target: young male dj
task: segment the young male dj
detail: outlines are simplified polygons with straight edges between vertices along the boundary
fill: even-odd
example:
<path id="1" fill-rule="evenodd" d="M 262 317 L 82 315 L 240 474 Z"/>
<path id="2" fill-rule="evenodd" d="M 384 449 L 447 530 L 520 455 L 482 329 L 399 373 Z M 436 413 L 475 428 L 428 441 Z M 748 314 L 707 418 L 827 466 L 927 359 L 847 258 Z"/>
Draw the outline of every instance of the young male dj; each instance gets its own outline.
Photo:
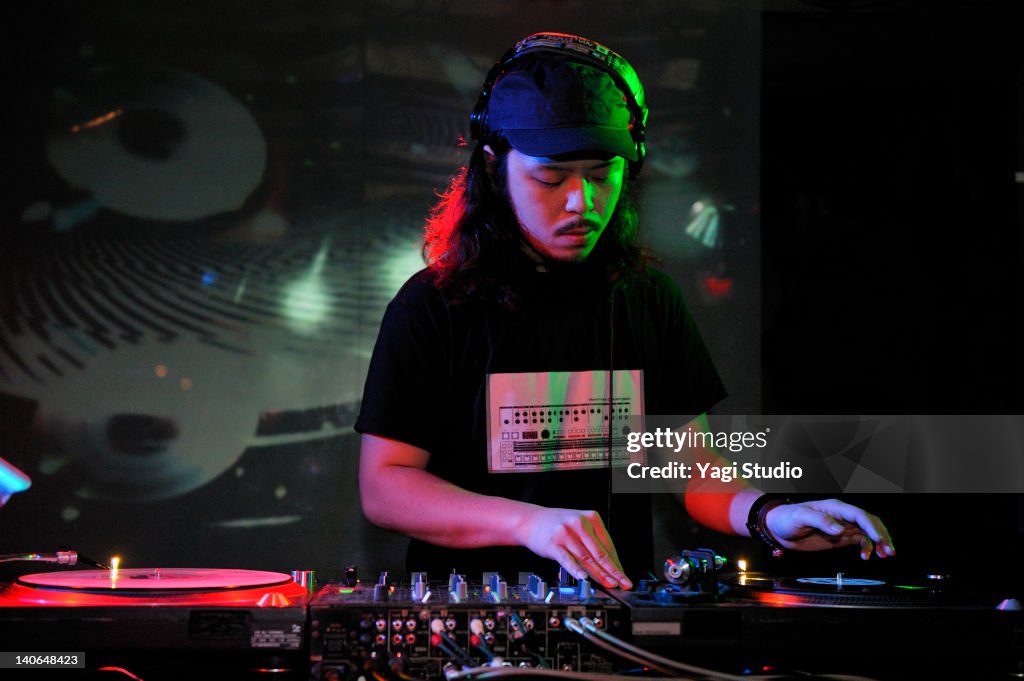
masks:
<path id="1" fill-rule="evenodd" d="M 555 561 L 577 577 L 590 576 L 606 586 L 627 588 L 653 565 L 650 498 L 641 494 L 611 494 L 609 461 L 565 462 L 553 457 L 506 472 L 494 431 L 514 415 L 538 424 L 539 437 L 576 417 L 572 409 L 613 386 L 616 396 L 653 414 L 703 414 L 726 394 L 677 286 L 667 276 L 651 268 L 637 243 L 637 215 L 627 189 L 642 163 L 646 110 L 640 81 L 622 57 L 587 39 L 560 34 L 534 34 L 519 42 L 491 71 L 470 122 L 477 146 L 428 221 L 424 248 L 428 266 L 405 284 L 388 307 L 370 366 L 356 431 L 361 432 L 360 493 L 369 521 L 412 537 L 406 567 L 438 574 L 533 571 L 549 575 Z M 837 499 L 782 505 L 752 488 L 734 486 L 723 494 L 686 494 L 686 509 L 698 522 L 720 531 L 747 536 L 750 527 L 779 547 L 808 550 L 859 544 L 862 557 L 893 555 L 893 543 L 879 518 Z"/>

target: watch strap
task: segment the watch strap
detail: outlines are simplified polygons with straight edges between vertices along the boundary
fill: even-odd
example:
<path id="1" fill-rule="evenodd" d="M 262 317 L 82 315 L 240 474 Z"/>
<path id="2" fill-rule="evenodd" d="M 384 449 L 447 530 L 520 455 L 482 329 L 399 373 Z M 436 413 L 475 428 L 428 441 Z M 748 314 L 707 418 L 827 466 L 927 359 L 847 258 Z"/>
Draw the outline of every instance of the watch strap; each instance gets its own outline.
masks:
<path id="1" fill-rule="evenodd" d="M 768 512 L 778 506 L 791 503 L 789 499 L 771 494 L 763 494 L 754 501 L 749 510 L 746 525 L 751 537 L 757 538 L 770 548 L 772 557 L 778 558 L 783 555 L 784 549 L 767 528 L 766 519 Z"/>

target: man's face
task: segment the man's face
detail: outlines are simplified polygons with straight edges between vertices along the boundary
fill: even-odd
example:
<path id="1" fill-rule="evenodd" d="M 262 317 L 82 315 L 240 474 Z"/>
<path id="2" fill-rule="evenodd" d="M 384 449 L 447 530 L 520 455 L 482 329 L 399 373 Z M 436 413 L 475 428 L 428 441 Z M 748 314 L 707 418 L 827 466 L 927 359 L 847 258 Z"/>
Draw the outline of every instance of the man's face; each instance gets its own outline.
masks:
<path id="1" fill-rule="evenodd" d="M 577 262 L 585 260 L 592 251 L 613 214 L 622 190 L 626 160 L 617 156 L 607 159 L 556 160 L 551 158 L 528 156 L 513 149 L 507 155 L 507 174 L 508 193 L 522 233 L 532 247 L 543 256 L 556 261 Z"/>

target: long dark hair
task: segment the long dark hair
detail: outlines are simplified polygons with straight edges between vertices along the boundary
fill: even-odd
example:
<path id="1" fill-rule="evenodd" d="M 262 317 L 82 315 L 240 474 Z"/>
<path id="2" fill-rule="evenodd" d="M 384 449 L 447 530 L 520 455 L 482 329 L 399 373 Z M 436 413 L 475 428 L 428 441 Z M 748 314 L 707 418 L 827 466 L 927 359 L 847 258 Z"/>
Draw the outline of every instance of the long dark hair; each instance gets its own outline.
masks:
<path id="1" fill-rule="evenodd" d="M 501 135 L 491 135 L 486 141 L 495 155 L 495 160 L 489 164 L 482 140 L 473 151 L 467 165 L 456 174 L 427 219 L 424 238 L 423 255 L 439 289 L 453 302 L 476 300 L 492 301 L 512 310 L 516 305 L 513 270 L 521 257 L 521 235 L 508 193 L 506 160 L 511 147 Z M 643 274 L 652 258 L 638 243 L 638 213 L 630 195 L 627 177 L 608 225 L 587 261 L 604 268 L 610 282 Z"/>

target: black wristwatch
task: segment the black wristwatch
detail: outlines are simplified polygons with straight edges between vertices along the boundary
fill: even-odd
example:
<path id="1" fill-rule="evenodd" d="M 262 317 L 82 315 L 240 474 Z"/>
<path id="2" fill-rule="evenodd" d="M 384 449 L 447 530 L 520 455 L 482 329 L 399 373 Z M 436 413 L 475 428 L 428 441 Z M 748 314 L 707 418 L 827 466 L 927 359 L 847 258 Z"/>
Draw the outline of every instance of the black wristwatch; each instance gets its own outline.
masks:
<path id="1" fill-rule="evenodd" d="M 789 499 L 770 494 L 763 494 L 754 501 L 749 510 L 746 525 L 751 536 L 759 539 L 770 548 L 772 557 L 777 558 L 782 556 L 784 552 L 783 548 L 766 527 L 766 516 L 769 511 L 778 506 L 791 503 Z"/>

